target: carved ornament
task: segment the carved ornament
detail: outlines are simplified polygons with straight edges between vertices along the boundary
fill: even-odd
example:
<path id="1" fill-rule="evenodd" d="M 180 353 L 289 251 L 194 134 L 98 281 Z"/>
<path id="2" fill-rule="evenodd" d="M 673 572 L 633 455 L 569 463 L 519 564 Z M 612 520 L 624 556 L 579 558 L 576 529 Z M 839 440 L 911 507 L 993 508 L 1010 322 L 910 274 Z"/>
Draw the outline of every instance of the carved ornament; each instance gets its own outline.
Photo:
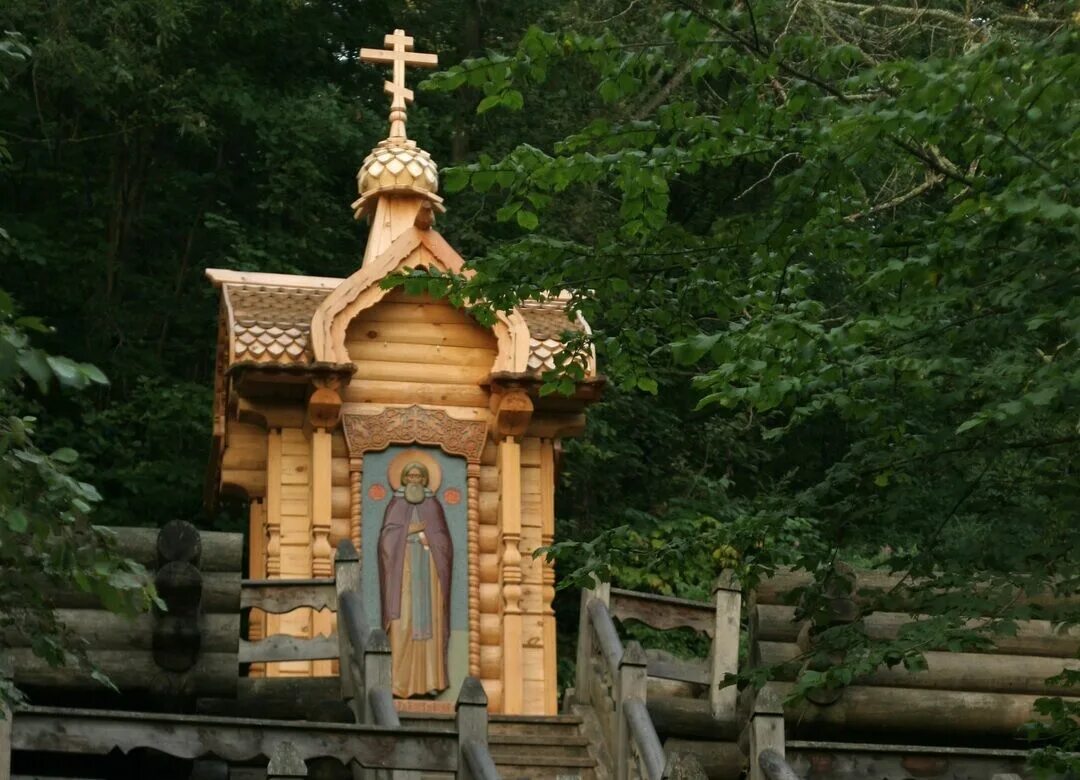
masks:
<path id="1" fill-rule="evenodd" d="M 441 410 L 427 409 L 418 405 L 403 408 L 391 408 L 375 414 L 344 414 L 343 425 L 350 456 L 357 457 L 369 451 L 380 451 L 393 444 L 419 444 L 439 447 L 448 454 L 462 456 L 471 462 L 479 462 L 485 442 L 487 423 L 483 421 L 458 420 Z"/>

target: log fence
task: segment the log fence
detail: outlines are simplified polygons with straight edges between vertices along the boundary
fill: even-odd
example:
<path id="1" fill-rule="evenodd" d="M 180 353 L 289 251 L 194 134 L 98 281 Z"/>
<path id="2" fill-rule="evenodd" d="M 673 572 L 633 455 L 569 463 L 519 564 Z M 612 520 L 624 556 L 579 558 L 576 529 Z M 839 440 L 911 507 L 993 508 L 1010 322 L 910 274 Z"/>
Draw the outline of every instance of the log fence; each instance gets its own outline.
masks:
<path id="1" fill-rule="evenodd" d="M 222 626 L 233 628 L 233 653 L 224 653 L 235 692 L 238 664 L 303 660 L 339 660 L 341 698 L 347 703 L 356 723 L 332 723 L 22 706 L 0 718 L 0 780 L 9 780 L 11 751 L 42 751 L 98 755 L 147 747 L 178 758 L 198 760 L 210 756 L 225 762 L 268 760 L 267 778 L 277 779 L 307 777 L 306 761 L 330 758 L 352 766 L 353 777 L 365 780 L 418 780 L 421 772 L 452 774 L 459 780 L 499 780 L 488 746 L 487 698 L 479 681 L 471 677 L 465 679 L 457 700 L 457 717 L 453 729 L 402 727 L 392 695 L 390 645 L 384 629 L 371 626 L 364 612 L 360 583 L 360 559 L 355 549 L 347 539 L 339 547 L 332 579 L 252 581 L 235 580 L 234 616 Z M 243 607 L 279 614 L 300 608 L 337 610 L 340 628 L 335 634 L 307 639 L 278 635 L 251 642 L 239 639 L 239 611 Z M 206 559 L 224 566 L 209 548 L 181 527 L 171 534 L 177 541 L 164 547 L 184 568 Z M 135 535 L 136 550 L 143 557 L 151 555 L 151 537 L 146 533 Z M 76 671 L 58 670 L 55 683 L 68 687 Z M 199 577 L 182 577 L 179 583 L 198 582 Z M 15 660 L 15 682 L 19 681 L 18 659 Z M 181 586 L 179 599 L 188 593 Z M 205 627 L 207 615 L 198 622 Z"/>
<path id="2" fill-rule="evenodd" d="M 577 701 L 593 705 L 611 745 L 617 745 L 618 715 L 605 711 L 604 691 L 617 704 L 617 689 L 610 663 L 616 622 L 637 621 L 656 629 L 688 628 L 710 638 L 708 659 L 688 661 L 647 653 L 643 671 L 635 666 L 632 679 L 646 678 L 646 707 L 656 732 L 666 738 L 665 749 L 694 751 L 725 776 L 738 775 L 736 760 L 746 762 L 749 780 L 780 780 L 775 757 L 783 759 L 785 747 L 807 739 L 843 739 L 855 729 L 862 737 L 950 733 L 961 744 L 988 737 L 1011 738 L 1034 714 L 1034 702 L 1041 696 L 1076 696 L 1075 691 L 1046 680 L 1063 670 L 1080 671 L 1080 628 L 1043 619 L 1013 620 L 1006 635 L 992 636 L 992 652 L 955 652 L 930 647 L 924 653 L 929 669 L 917 673 L 898 668 L 880 669 L 841 689 L 825 690 L 797 705 L 789 701 L 795 676 L 805 661 L 813 633 L 804 621 L 796 620 L 796 608 L 784 603 L 787 590 L 809 583 L 806 575 L 782 571 L 745 596 L 730 575 L 717 579 L 710 603 L 641 593 L 603 585 L 584 593 L 579 635 Z M 897 586 L 900 576 L 852 570 L 853 596 L 843 593 L 834 597 L 819 629 L 858 620 L 870 639 L 894 639 L 919 621 L 936 619 L 922 614 L 872 611 L 868 593 Z M 758 690 L 737 691 L 732 682 L 739 671 L 738 650 L 744 609 L 748 628 L 749 667 L 768 665 L 777 669 L 775 681 Z M 650 680 L 666 680 L 707 686 L 707 696 L 669 695 L 670 687 L 649 684 Z M 1050 614 L 1062 604 L 1038 594 L 1019 598 Z M 973 619 L 964 624 L 967 629 L 992 629 L 993 618 Z"/>

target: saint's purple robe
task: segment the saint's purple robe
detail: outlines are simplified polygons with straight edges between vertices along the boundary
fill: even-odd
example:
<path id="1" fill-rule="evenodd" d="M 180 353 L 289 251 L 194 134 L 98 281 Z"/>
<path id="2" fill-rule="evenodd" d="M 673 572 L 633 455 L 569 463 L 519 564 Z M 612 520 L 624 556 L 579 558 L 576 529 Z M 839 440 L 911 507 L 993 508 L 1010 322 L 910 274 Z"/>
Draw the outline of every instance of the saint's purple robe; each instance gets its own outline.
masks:
<path id="1" fill-rule="evenodd" d="M 402 590 L 402 573 L 412 509 L 416 508 L 422 521 L 441 588 L 444 632 L 444 668 L 446 663 L 445 652 L 449 648 L 451 579 L 453 555 L 453 546 L 443 509 L 439 501 L 429 494 L 418 504 L 412 504 L 396 492 L 386 508 L 378 542 L 378 557 L 382 622 L 383 628 L 388 631 L 391 621 L 400 618 Z"/>

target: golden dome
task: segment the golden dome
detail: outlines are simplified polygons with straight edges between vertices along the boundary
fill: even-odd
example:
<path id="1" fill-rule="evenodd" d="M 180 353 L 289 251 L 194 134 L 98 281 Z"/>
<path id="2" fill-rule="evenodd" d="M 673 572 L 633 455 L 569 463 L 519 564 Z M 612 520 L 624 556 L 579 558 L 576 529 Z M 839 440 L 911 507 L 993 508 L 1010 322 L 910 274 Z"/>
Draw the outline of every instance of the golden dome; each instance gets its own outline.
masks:
<path id="1" fill-rule="evenodd" d="M 438 173 L 436 164 L 428 153 L 418 147 L 415 141 L 400 137 L 391 137 L 380 142 L 365 159 L 357 175 L 360 198 L 353 205 L 357 218 L 363 215 L 375 201 L 377 196 L 389 193 L 420 196 L 431 200 L 434 206 L 441 211 L 442 198 L 438 196 Z"/>

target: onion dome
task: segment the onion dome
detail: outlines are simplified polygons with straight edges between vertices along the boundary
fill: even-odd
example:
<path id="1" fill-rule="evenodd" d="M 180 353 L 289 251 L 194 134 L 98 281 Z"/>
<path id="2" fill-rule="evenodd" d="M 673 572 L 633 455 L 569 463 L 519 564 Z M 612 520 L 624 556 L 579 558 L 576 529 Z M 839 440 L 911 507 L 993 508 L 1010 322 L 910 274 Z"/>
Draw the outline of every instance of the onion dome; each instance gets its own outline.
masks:
<path id="1" fill-rule="evenodd" d="M 415 141 L 400 136 L 388 138 L 379 143 L 365 159 L 357 175 L 359 198 L 353 205 L 355 215 L 358 219 L 370 210 L 378 196 L 389 193 L 397 193 L 427 198 L 438 211 L 443 211 L 442 199 L 438 194 L 438 169 L 428 152 L 418 147 Z"/>
<path id="2" fill-rule="evenodd" d="M 428 153 L 420 148 L 406 136 L 407 105 L 413 101 L 414 92 L 405 86 L 405 69 L 407 65 L 431 68 L 437 65 L 437 55 L 413 51 L 413 39 L 399 29 L 385 37 L 386 50 L 361 48 L 361 61 L 392 65 L 394 77 L 384 83 L 384 91 L 392 97 L 389 136 L 377 145 L 364 161 L 357 175 L 360 198 L 352 204 L 357 218 L 369 212 L 381 194 L 397 193 L 408 196 L 419 196 L 430 201 L 435 210 L 443 212 L 442 199 L 437 195 L 438 183 L 437 167 Z"/>

